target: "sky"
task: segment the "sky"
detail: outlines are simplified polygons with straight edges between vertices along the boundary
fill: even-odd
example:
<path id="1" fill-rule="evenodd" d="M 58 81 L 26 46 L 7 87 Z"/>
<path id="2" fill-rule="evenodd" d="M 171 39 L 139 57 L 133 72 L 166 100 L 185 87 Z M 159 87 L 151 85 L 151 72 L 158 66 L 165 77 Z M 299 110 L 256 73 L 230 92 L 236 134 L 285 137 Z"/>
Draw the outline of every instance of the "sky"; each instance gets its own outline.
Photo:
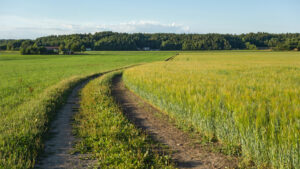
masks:
<path id="1" fill-rule="evenodd" d="M 103 31 L 108 31 L 134 33 L 138 32 L 145 33 L 222 33 L 238 34 L 253 32 L 288 33 L 300 32 L 300 0 L 146 0 L 43 0 L 0 0 L 0 39 L 34 39 L 41 36 L 80 33 L 93 33 Z"/>

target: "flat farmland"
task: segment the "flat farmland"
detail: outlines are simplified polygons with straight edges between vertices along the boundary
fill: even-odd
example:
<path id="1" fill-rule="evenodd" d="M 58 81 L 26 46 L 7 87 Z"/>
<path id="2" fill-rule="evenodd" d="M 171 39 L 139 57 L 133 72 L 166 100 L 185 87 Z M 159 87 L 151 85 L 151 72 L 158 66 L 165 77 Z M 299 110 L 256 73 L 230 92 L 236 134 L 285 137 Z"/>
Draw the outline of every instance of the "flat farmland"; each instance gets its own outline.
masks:
<path id="1" fill-rule="evenodd" d="M 241 156 L 246 166 L 253 164 L 258 167 L 267 168 L 300 168 L 300 162 L 300 95 L 300 53 L 294 52 L 237 51 L 229 51 L 207 52 L 182 52 L 172 60 L 168 62 L 157 62 L 128 69 L 124 73 L 123 78 L 127 87 L 164 112 L 182 128 L 192 132 L 200 132 L 206 140 L 217 141 L 225 146 L 223 151 L 228 154 Z"/>
<path id="2" fill-rule="evenodd" d="M 55 114 L 58 107 L 63 104 L 64 98 L 70 89 L 79 82 L 91 75 L 135 64 L 161 60 L 163 60 L 173 55 L 175 52 L 87 52 L 83 55 L 21 55 L 15 52 L 1 52 L 0 55 L 0 145 L 0 166 L 11 168 L 28 168 L 32 167 L 39 151 L 42 150 L 42 136 L 47 129 L 47 126 Z"/>

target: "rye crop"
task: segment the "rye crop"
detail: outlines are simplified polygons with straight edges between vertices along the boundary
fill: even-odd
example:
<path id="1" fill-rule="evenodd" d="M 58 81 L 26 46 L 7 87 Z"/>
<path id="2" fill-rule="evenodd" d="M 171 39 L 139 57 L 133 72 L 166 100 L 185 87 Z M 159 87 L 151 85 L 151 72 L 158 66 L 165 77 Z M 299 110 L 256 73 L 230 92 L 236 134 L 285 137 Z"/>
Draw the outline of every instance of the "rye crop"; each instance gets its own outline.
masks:
<path id="1" fill-rule="evenodd" d="M 126 86 L 168 114 L 182 128 L 188 129 L 192 132 L 199 132 L 206 138 L 212 141 L 216 140 L 223 144 L 227 153 L 242 156 L 242 164 L 247 166 L 254 165 L 259 168 L 300 168 L 300 52 L 261 52 L 230 51 L 226 52 L 183 52 L 172 61 L 164 62 L 157 62 L 127 69 L 123 75 Z"/>

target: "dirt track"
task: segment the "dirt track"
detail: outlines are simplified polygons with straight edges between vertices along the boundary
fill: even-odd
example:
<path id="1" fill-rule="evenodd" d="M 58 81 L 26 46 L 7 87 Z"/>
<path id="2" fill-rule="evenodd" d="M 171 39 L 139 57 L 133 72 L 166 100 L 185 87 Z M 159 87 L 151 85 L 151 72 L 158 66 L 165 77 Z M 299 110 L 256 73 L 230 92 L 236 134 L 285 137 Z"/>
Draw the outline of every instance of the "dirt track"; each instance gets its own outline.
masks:
<path id="1" fill-rule="evenodd" d="M 123 85 L 121 75 L 113 79 L 112 93 L 118 103 L 119 102 L 124 113 L 130 121 L 134 123 L 137 127 L 141 128 L 155 140 L 163 144 L 167 145 L 172 152 L 172 158 L 177 165 L 178 168 L 201 168 L 205 169 L 212 168 L 235 168 L 237 164 L 236 160 L 229 160 L 225 155 L 210 152 L 199 145 L 195 144 L 195 139 L 192 138 L 187 134 L 183 132 L 170 123 L 167 116 L 144 101 L 138 96 L 131 92 Z M 75 145 L 76 140 L 72 133 L 72 118 L 79 108 L 79 92 L 89 80 L 97 76 L 94 76 L 74 88 L 68 98 L 66 103 L 59 111 L 55 120 L 51 124 L 49 132 L 52 137 L 47 140 L 45 144 L 45 151 L 41 157 L 39 158 L 35 168 L 39 169 L 58 168 L 66 168 L 70 169 L 77 168 L 88 168 L 95 162 L 92 160 L 86 160 L 89 155 L 76 154 L 72 154 L 74 143 Z M 176 56 L 174 56 L 165 61 L 171 60 Z M 104 72 L 105 74 L 112 71 Z"/>
<path id="2" fill-rule="evenodd" d="M 194 139 L 187 134 L 183 132 L 168 122 L 168 117 L 158 110 L 149 104 L 144 101 L 126 88 L 122 82 L 122 78 L 123 77 L 119 76 L 115 78 L 114 77 L 113 82 L 112 93 L 116 100 L 120 105 L 128 119 L 137 126 L 141 128 L 155 140 L 161 143 L 165 144 L 173 151 L 172 158 L 175 162 L 179 168 L 199 168 L 203 169 L 218 168 L 235 168 L 237 163 L 236 164 L 236 160 L 232 159 L 231 160 L 227 157 L 221 154 L 209 152 L 199 145 L 196 144 Z M 160 117 L 157 116 L 158 113 Z"/>
<path id="3" fill-rule="evenodd" d="M 131 67 L 135 66 L 137 65 L 132 65 L 126 67 L 120 68 L 97 74 L 93 75 L 88 78 L 83 82 L 79 84 L 74 88 L 72 90 L 71 94 L 68 96 L 66 104 L 56 113 L 56 118 L 52 122 L 50 126 L 48 134 L 50 138 L 46 140 L 45 145 L 44 152 L 38 157 L 37 162 L 34 168 L 39 169 L 64 169 L 73 169 L 90 168 L 95 161 L 91 160 L 88 160 L 88 154 L 73 154 L 74 150 L 73 146 L 75 145 L 76 139 L 72 132 L 72 121 L 74 114 L 78 112 L 80 106 L 79 103 L 80 98 L 79 93 L 82 88 L 91 80 L 100 76 L 107 73 L 120 70 Z"/>
<path id="4" fill-rule="evenodd" d="M 88 80 L 85 82 L 80 84 L 73 89 L 71 94 L 68 96 L 67 103 L 57 112 L 57 116 L 55 120 L 51 124 L 49 132 L 50 138 L 46 141 L 45 146 L 45 150 L 42 157 L 39 158 L 35 168 L 40 169 L 48 169 L 52 168 L 58 169 L 62 168 L 69 169 L 74 169 L 87 168 L 93 162 L 89 160 L 83 160 L 80 158 L 86 158 L 88 155 L 72 154 L 74 144 L 76 140 L 72 133 L 72 118 L 75 113 L 78 112 L 79 104 L 79 92 L 82 87 L 88 82 Z"/>

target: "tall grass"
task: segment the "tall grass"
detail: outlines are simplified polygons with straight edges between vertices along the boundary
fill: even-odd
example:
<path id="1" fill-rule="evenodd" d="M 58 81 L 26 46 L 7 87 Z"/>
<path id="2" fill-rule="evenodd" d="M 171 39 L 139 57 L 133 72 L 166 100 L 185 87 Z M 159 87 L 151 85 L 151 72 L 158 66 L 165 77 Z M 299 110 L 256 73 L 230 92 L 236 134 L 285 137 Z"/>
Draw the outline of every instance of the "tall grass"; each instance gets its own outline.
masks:
<path id="1" fill-rule="evenodd" d="M 229 153 L 241 153 L 245 163 L 253 163 L 260 168 L 300 168 L 300 70 L 300 53 L 291 52 L 200 52 L 198 53 L 184 53 L 178 56 L 174 61 L 154 63 L 129 69 L 124 74 L 125 83 L 129 88 L 166 112 L 182 127 L 187 127 L 199 131 L 211 139 L 217 139 L 227 147 Z"/>
<path id="2" fill-rule="evenodd" d="M 151 149 L 151 143 L 147 137 L 137 129 L 124 116 L 118 105 L 114 101 L 111 95 L 112 78 L 120 73 L 110 73 L 92 81 L 85 86 L 81 93 L 80 113 L 75 116 L 75 126 L 77 135 L 82 138 L 77 145 L 78 150 L 83 153 L 91 153 L 96 158 L 97 162 L 94 167 L 98 168 L 174 168 L 168 162 L 166 158 L 155 153 Z"/>
<path id="3" fill-rule="evenodd" d="M 43 148 L 43 136 L 47 130 L 48 126 L 58 107 L 64 103 L 64 99 L 68 92 L 73 86 L 89 76 L 97 73 L 122 67 L 128 65 L 144 62 L 148 62 L 165 59 L 173 54 L 172 52 L 91 52 L 87 55 L 32 55 L 24 56 L 11 52 L 13 53 L 0 53 L 0 168 L 32 168 L 35 163 L 36 157 Z"/>

